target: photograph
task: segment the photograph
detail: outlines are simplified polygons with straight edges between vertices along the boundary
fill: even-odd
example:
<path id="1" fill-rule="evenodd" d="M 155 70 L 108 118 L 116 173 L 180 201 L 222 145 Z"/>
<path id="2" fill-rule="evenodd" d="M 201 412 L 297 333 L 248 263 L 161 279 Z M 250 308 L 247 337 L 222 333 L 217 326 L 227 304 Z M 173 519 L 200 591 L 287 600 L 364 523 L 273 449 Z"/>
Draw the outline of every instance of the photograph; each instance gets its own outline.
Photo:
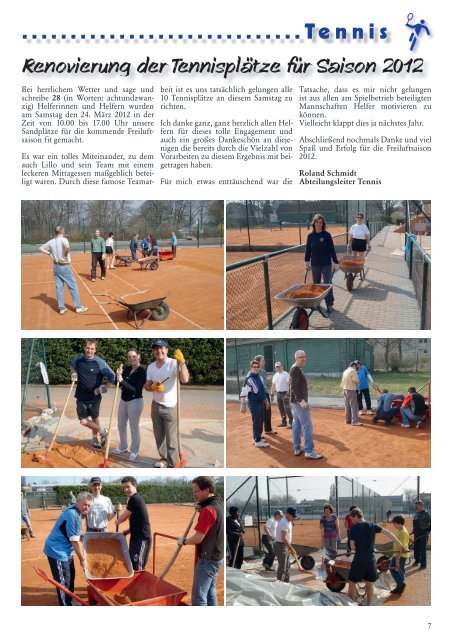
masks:
<path id="1" fill-rule="evenodd" d="M 23 468 L 41 468 L 152 467 L 156 468 L 209 467 L 224 467 L 224 340 L 215 338 L 93 339 L 23 338 L 22 343 L 21 376 L 21 464 Z"/>
<path id="2" fill-rule="evenodd" d="M 21 606 L 223 606 L 224 517 L 224 477 L 196 476 L 170 477 L 101 476 L 92 474 L 85 476 L 22 476 L 21 481 Z"/>
<path id="3" fill-rule="evenodd" d="M 224 238 L 224 201 L 106 200 L 83 201 L 39 200 L 23 200 L 21 204 L 22 302 L 22 329 L 33 330 L 101 330 L 146 329 L 159 331 L 167 329 L 212 330 L 224 328 Z"/>
<path id="4" fill-rule="evenodd" d="M 415 330 L 431 328 L 431 201 L 405 200 L 241 200 L 226 202 L 226 283 L 227 329 L 286 330 L 375 330 L 384 329 Z"/>
<path id="5" fill-rule="evenodd" d="M 431 341 L 427 338 L 384 338 L 239 339 L 226 338 L 226 433 L 227 467 L 250 468 L 334 467 L 354 468 L 431 467 Z"/>
<path id="6" fill-rule="evenodd" d="M 429 606 L 431 601 L 431 491 L 428 477 L 396 477 L 292 476 L 226 476 L 226 541 L 227 545 L 226 606 Z"/>

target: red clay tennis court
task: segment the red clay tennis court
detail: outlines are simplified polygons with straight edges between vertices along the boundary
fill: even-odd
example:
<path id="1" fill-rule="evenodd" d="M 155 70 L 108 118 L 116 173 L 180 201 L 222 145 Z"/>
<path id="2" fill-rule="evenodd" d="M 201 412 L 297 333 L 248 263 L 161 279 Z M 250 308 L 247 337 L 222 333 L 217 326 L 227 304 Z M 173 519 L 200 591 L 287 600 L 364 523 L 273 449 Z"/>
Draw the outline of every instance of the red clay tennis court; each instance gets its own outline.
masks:
<path id="1" fill-rule="evenodd" d="M 308 230 L 306 224 L 301 226 L 300 231 L 298 226 L 287 227 L 283 224 L 281 231 L 278 225 L 266 228 L 250 228 L 250 244 L 253 250 L 253 245 L 273 247 L 273 252 L 285 247 L 304 244 L 308 235 L 312 230 L 312 224 Z M 240 229 L 226 229 L 226 244 L 227 248 L 232 246 L 243 247 L 246 252 L 249 247 L 249 237 L 247 227 Z M 332 236 L 346 232 L 345 223 L 338 225 L 327 225 L 326 229 Z M 245 258 L 232 259 L 236 252 L 229 252 L 233 255 L 228 257 L 228 263 L 238 261 Z"/>
<path id="2" fill-rule="evenodd" d="M 36 564 L 49 575 L 51 575 L 47 559 L 42 550 L 44 542 L 61 511 L 57 510 L 36 510 L 31 510 L 31 520 L 35 537 L 28 541 L 22 539 L 22 573 L 21 602 L 22 606 L 58 606 L 56 591 L 52 585 L 42 580 L 34 571 L 33 565 Z M 193 507 L 171 504 L 147 505 L 153 531 L 180 537 L 183 533 L 193 513 Z M 188 592 L 182 601 L 190 605 L 194 562 L 194 547 L 182 547 L 178 557 L 165 579 Z M 157 537 L 156 550 L 156 572 L 157 576 L 163 571 L 176 549 L 176 541 Z M 86 581 L 82 569 L 76 559 L 75 594 L 83 599 L 87 599 Z M 223 567 L 217 579 L 217 592 L 219 605 L 223 605 Z M 152 550 L 145 570 L 152 572 Z M 112 521 L 109 526 L 109 531 L 115 531 Z M 127 528 L 124 524 L 120 526 L 120 530 Z"/>
<path id="3" fill-rule="evenodd" d="M 295 457 L 291 437 L 291 429 L 275 428 L 277 436 L 265 435 L 270 448 L 255 448 L 252 443 L 251 413 L 240 414 L 239 403 L 227 402 L 226 424 L 227 443 L 226 450 L 228 467 L 253 468 L 325 468 L 329 467 L 380 468 L 426 468 L 431 466 L 431 423 L 427 420 L 420 429 L 403 429 L 396 423 L 391 425 L 373 424 L 369 416 L 361 416 L 362 428 L 344 423 L 344 411 L 337 409 L 311 408 L 311 414 L 314 430 L 314 440 L 316 449 L 324 455 L 323 459 L 317 461 L 306 459 L 303 455 Z M 279 416 L 272 421 L 276 424 Z"/>
<path id="4" fill-rule="evenodd" d="M 127 321 L 127 310 L 114 304 L 98 304 L 109 300 L 95 295 L 107 293 L 118 298 L 123 297 L 126 302 L 133 302 L 166 296 L 165 302 L 171 307 L 168 319 L 161 321 L 148 320 L 142 328 L 161 332 L 168 329 L 189 330 L 212 330 L 224 328 L 224 250 L 220 247 L 201 248 L 184 248 L 179 251 L 176 260 L 161 261 L 157 270 L 142 270 L 138 264 L 107 271 L 107 278 L 103 281 L 98 277 L 95 282 L 91 281 L 91 257 L 89 253 L 72 255 L 72 267 L 78 287 L 82 305 L 89 308 L 88 312 L 81 314 L 75 313 L 69 293 L 65 287 L 65 302 L 69 311 L 61 317 L 58 312 L 52 261 L 45 255 L 22 256 L 22 329 L 29 330 L 47 329 L 58 330 L 116 330 L 135 329 L 134 319 Z"/>

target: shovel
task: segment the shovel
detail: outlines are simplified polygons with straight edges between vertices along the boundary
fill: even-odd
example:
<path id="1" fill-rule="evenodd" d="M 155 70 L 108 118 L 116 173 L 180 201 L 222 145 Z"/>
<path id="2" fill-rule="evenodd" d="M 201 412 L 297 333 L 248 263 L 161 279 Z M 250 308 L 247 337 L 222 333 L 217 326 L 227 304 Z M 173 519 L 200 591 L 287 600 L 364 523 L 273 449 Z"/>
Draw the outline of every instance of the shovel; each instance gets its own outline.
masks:
<path id="1" fill-rule="evenodd" d="M 104 461 L 98 465 L 97 464 L 98 468 L 110 468 L 109 459 L 108 461 L 109 456 L 109 452 L 110 440 L 112 428 L 113 419 L 115 411 L 116 404 L 119 388 L 119 384 L 117 380 L 113 403 L 110 417 L 108 433 L 104 453 Z"/>
<path id="2" fill-rule="evenodd" d="M 62 411 L 56 428 L 49 446 L 45 454 L 36 454 L 36 460 L 40 463 L 44 464 L 48 462 L 49 455 L 55 443 L 58 432 L 64 415 L 72 393 L 75 382 L 72 381 L 70 389 Z"/>
<path id="3" fill-rule="evenodd" d="M 179 461 L 175 463 L 174 468 L 182 468 L 186 466 L 187 462 L 183 455 L 182 450 L 181 438 L 181 434 L 180 403 L 180 385 L 179 374 L 178 372 L 177 381 L 177 433 L 179 456 Z"/>

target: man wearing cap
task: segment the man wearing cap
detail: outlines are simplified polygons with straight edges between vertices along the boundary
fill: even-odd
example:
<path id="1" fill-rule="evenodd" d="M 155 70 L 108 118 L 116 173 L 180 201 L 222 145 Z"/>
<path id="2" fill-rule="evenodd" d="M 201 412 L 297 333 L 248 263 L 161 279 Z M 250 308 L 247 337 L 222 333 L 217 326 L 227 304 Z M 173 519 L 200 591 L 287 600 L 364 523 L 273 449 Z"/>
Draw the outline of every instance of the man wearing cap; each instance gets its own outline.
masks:
<path id="1" fill-rule="evenodd" d="M 416 500 L 415 505 L 416 513 L 414 514 L 413 523 L 414 547 L 414 562 L 412 566 L 419 566 L 420 569 L 426 569 L 427 563 L 427 556 L 426 554 L 428 538 L 431 531 L 431 514 L 425 510 L 424 504 L 422 500 Z"/>
<path id="2" fill-rule="evenodd" d="M 277 523 L 276 532 L 275 550 L 278 562 L 277 575 L 277 580 L 285 582 L 289 582 L 289 564 L 291 552 L 292 531 L 293 527 L 293 521 L 298 518 L 296 510 L 292 507 L 288 507 L 285 516 Z"/>
<path id="3" fill-rule="evenodd" d="M 270 398 L 272 403 L 274 398 L 274 394 L 277 393 L 277 402 L 281 417 L 281 423 L 278 427 L 287 427 L 287 415 L 289 422 L 289 427 L 291 428 L 293 420 L 291 409 L 287 397 L 290 377 L 288 372 L 284 371 L 281 362 L 275 362 L 275 373 L 272 379 L 271 393 Z"/>
<path id="4" fill-rule="evenodd" d="M 357 388 L 359 384 L 359 378 L 357 374 L 357 366 L 354 360 L 343 373 L 342 377 L 341 386 L 343 393 L 345 408 L 345 420 L 346 424 L 351 424 L 355 426 L 361 426 L 362 424 L 359 419 L 358 415 L 358 411 Z"/>
<path id="5" fill-rule="evenodd" d="M 179 349 L 174 350 L 173 358 L 168 358 L 168 343 L 160 339 L 153 342 L 152 349 L 155 360 L 148 366 L 147 371 L 145 390 L 153 392 L 153 398 L 151 410 L 151 415 L 154 435 L 160 459 L 155 464 L 155 468 L 173 468 L 178 461 L 180 452 L 178 447 L 177 426 L 177 403 L 178 399 L 177 388 L 177 379 L 178 375 L 181 383 L 187 383 L 189 379 L 189 374 L 183 354 Z"/>
<path id="6" fill-rule="evenodd" d="M 89 428 L 92 432 L 92 446 L 98 450 L 105 446 L 108 430 L 101 428 L 99 417 L 102 394 L 106 393 L 110 385 L 115 382 L 115 375 L 107 363 L 96 355 L 97 340 L 86 339 L 84 349 L 84 354 L 74 358 L 71 362 L 71 380 L 77 383 L 75 395 L 77 415 L 81 425 Z M 98 441 L 98 434 L 101 438 L 101 442 Z M 107 381 L 103 383 L 105 377 Z"/>
<path id="7" fill-rule="evenodd" d="M 80 492 L 77 497 L 76 502 L 67 507 L 59 516 L 45 542 L 43 550 L 47 557 L 54 580 L 74 593 L 75 572 L 74 557 L 75 553 L 84 571 L 86 566 L 81 539 L 82 525 L 82 519 L 90 509 L 93 498 L 89 492 Z M 72 606 L 72 597 L 56 588 L 59 606 Z"/>
<path id="8" fill-rule="evenodd" d="M 295 362 L 291 368 L 289 373 L 290 377 L 290 386 L 289 399 L 293 417 L 292 430 L 292 437 L 294 448 L 294 455 L 299 456 L 304 452 L 305 458 L 317 460 L 322 458 L 323 456 L 315 451 L 313 436 L 313 428 L 308 401 L 308 387 L 306 378 L 303 371 L 307 358 L 304 350 L 299 350 L 295 352 Z M 304 447 L 302 449 L 301 435 L 303 431 Z"/>
<path id="9" fill-rule="evenodd" d="M 102 485 L 101 477 L 93 477 L 90 481 L 91 491 L 93 498 L 92 505 L 86 516 L 86 532 L 108 532 L 108 521 L 112 519 L 115 514 L 113 506 L 110 498 L 106 496 L 101 495 Z"/>
<path id="10" fill-rule="evenodd" d="M 274 516 L 268 519 L 263 527 L 262 542 L 266 550 L 266 554 L 262 563 L 266 571 L 274 570 L 272 569 L 275 557 L 275 550 L 274 546 L 276 539 L 276 530 L 278 524 L 283 517 L 283 513 L 280 509 L 274 512 Z"/>
<path id="11" fill-rule="evenodd" d="M 132 564 L 135 571 L 145 570 L 152 544 L 151 531 L 151 527 L 147 508 L 144 499 L 137 491 L 137 480 L 131 476 L 125 476 L 121 480 L 124 492 L 128 499 L 125 510 L 121 514 L 117 513 L 116 525 L 118 526 L 125 521 L 129 520 L 129 529 L 122 532 L 125 536 L 130 534 L 129 549 L 129 553 Z"/>

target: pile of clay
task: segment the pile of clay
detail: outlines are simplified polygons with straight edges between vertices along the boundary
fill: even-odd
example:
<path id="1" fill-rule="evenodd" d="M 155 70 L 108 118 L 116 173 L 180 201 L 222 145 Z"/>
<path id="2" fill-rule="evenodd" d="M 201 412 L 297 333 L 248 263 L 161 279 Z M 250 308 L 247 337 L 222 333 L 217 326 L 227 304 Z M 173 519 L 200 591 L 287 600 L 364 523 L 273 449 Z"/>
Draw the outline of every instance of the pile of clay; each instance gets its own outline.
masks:
<path id="1" fill-rule="evenodd" d="M 304 285 L 299 288 L 293 291 L 289 292 L 284 295 L 285 299 L 313 298 L 316 298 L 324 293 L 326 289 L 326 286 L 314 285 Z"/>
<path id="2" fill-rule="evenodd" d="M 94 538 L 86 541 L 86 553 L 88 569 L 89 573 L 95 578 L 103 579 L 108 578 L 118 578 L 130 576 L 130 572 L 124 559 L 120 540 L 116 539 L 102 538 L 98 539 Z"/>
<path id="3" fill-rule="evenodd" d="M 349 259 L 346 259 L 341 261 L 341 267 L 344 268 L 348 268 L 352 267 L 355 268 L 360 267 L 358 268 L 363 268 L 365 261 L 364 259 L 353 260 Z"/>

